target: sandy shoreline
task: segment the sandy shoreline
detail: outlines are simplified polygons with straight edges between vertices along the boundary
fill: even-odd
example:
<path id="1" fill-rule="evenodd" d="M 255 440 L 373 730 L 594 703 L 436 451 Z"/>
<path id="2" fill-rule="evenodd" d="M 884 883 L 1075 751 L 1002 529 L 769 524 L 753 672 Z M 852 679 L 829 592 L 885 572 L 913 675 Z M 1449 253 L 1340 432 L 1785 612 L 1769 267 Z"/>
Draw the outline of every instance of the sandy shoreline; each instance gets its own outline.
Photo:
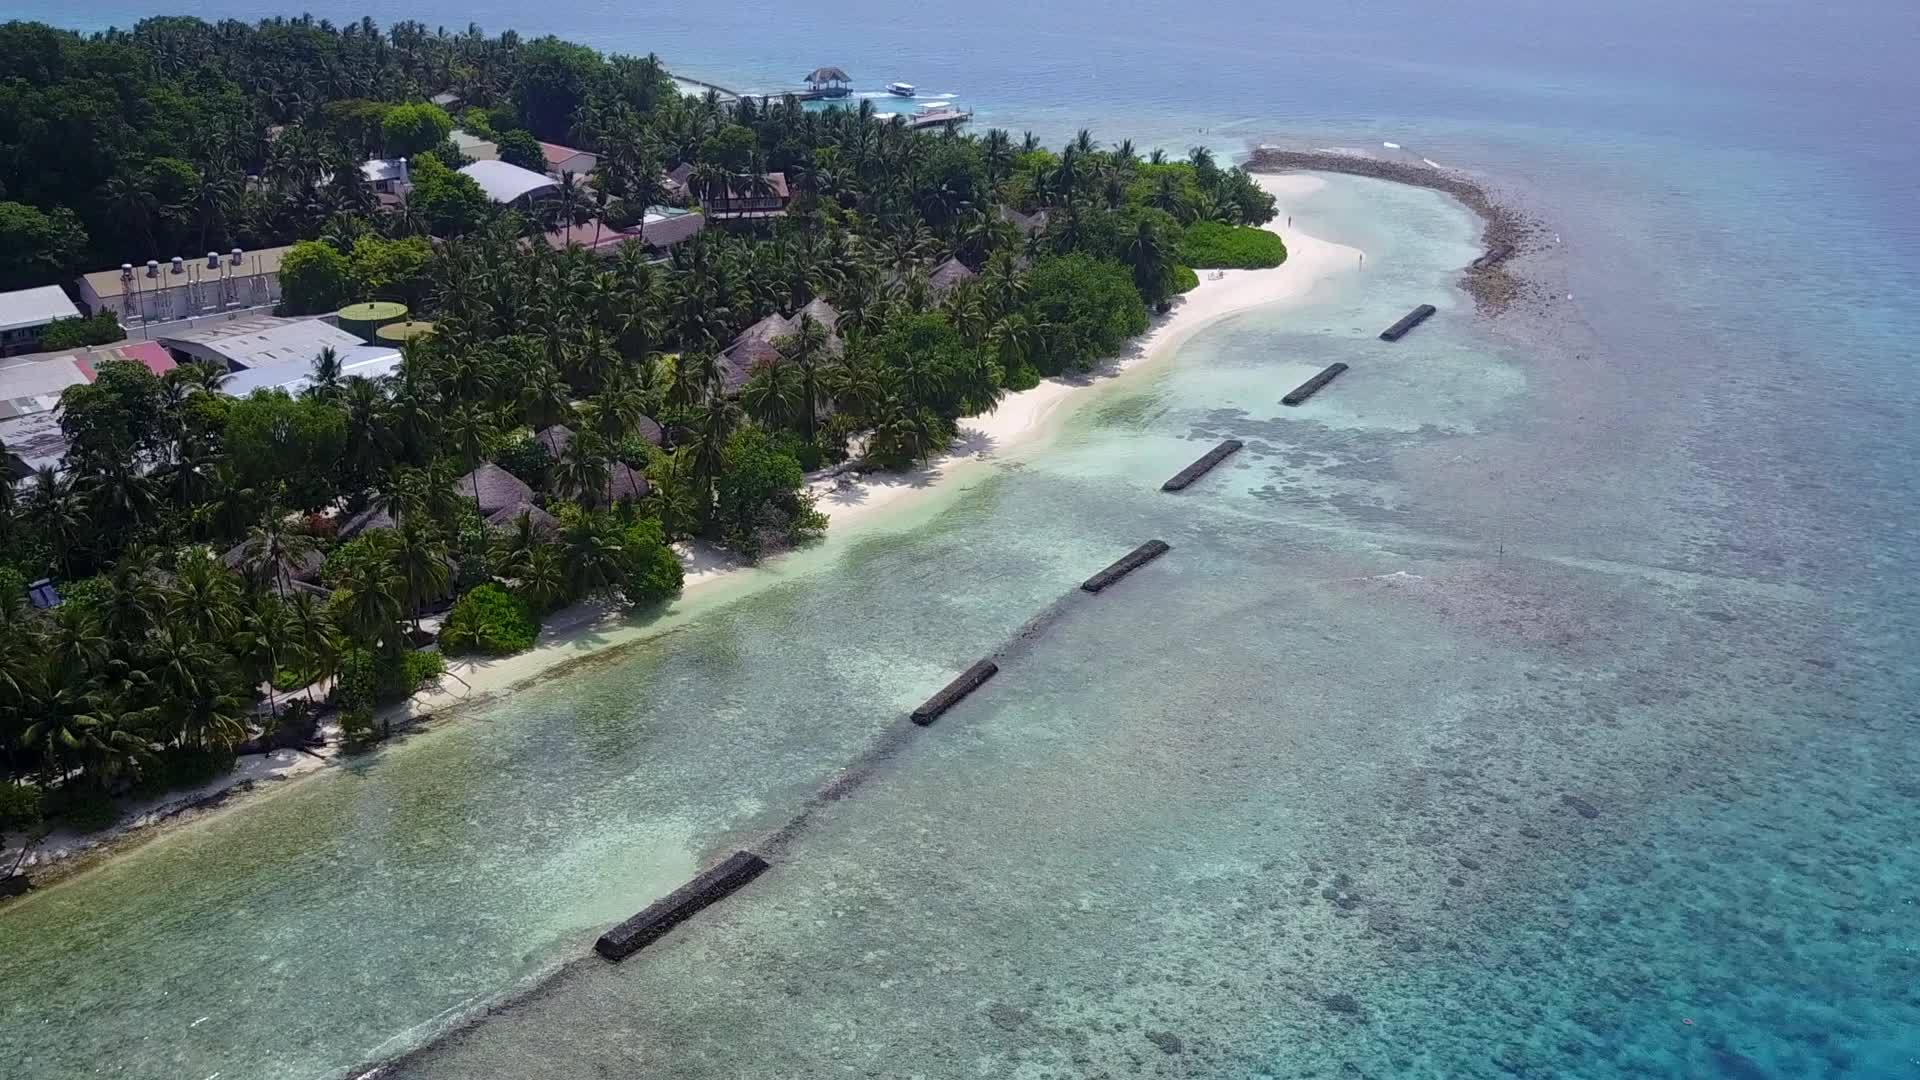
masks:
<path id="1" fill-rule="evenodd" d="M 810 486 L 829 521 L 827 542 L 939 488 L 949 487 L 1001 457 L 1044 438 L 1081 392 L 1169 358 L 1181 343 L 1213 323 L 1248 310 L 1303 298 L 1322 280 L 1358 269 L 1360 251 L 1286 228 L 1287 204 L 1325 186 L 1321 178 L 1294 173 L 1255 176 L 1279 203 L 1279 213 L 1268 228 L 1283 235 L 1288 247 L 1288 261 L 1273 270 L 1201 271 L 1202 280 L 1123 354 L 1090 373 L 1049 379 L 1028 390 L 1008 395 L 993 412 L 961 420 L 954 447 L 923 465 L 901 473 L 851 473 L 815 480 Z M 424 721 L 491 700 L 624 645 L 663 633 L 728 596 L 778 575 L 781 556 L 750 565 L 701 544 L 676 546 L 687 569 L 683 594 L 665 613 L 636 623 L 619 604 L 582 603 L 559 613 L 546 623 L 534 648 L 511 657 L 463 659 L 450 664 L 442 683 L 389 710 L 384 718 L 397 724 Z M 179 825 L 268 789 L 264 782 L 290 780 L 322 769 L 334 761 L 338 747 L 329 745 L 320 757 L 289 751 L 243 758 L 235 770 L 196 790 L 175 793 L 128 808 L 122 824 L 89 836 L 53 833 L 24 869 L 41 885 L 73 874 L 158 834 L 160 825 Z"/>

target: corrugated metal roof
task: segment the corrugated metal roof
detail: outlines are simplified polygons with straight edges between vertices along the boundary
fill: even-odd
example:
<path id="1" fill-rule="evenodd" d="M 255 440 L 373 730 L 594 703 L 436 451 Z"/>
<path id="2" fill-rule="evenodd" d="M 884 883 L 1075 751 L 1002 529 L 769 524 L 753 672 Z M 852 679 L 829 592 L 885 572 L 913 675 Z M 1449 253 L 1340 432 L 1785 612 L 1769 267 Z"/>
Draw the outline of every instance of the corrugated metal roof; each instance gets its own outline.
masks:
<path id="1" fill-rule="evenodd" d="M 40 398 L 56 399 L 66 387 L 92 381 L 90 372 L 72 354 L 52 357 L 41 356 L 0 362 L 0 416 L 16 416 L 45 411 L 53 406 L 38 404 Z"/>
<path id="2" fill-rule="evenodd" d="M 359 347 L 363 344 L 356 336 L 318 319 L 287 319 L 272 317 L 259 317 L 225 323 L 206 329 L 161 336 L 155 339 L 170 349 L 201 357 L 221 360 L 245 369 L 293 363 L 308 366 L 323 348 L 343 350 Z"/>
<path id="3" fill-rule="evenodd" d="M 0 293 L 0 332 L 28 327 L 41 326 L 56 319 L 78 317 L 80 312 L 59 286 L 50 285 L 22 290 Z"/>
<path id="4" fill-rule="evenodd" d="M 475 180 L 487 196 L 496 203 L 509 203 L 534 193 L 554 189 L 558 186 L 551 177 L 504 162 L 482 160 L 463 167 L 459 171 Z"/>
<path id="5" fill-rule="evenodd" d="M 244 397 L 259 389 L 281 389 L 296 396 L 312 384 L 311 362 L 305 365 L 293 363 L 270 365 L 234 373 L 222 380 L 221 391 L 235 397 Z M 341 361 L 341 377 L 379 378 L 392 372 L 400 364 L 401 356 L 399 350 L 378 346 L 359 346 L 351 348 L 336 349 Z"/>

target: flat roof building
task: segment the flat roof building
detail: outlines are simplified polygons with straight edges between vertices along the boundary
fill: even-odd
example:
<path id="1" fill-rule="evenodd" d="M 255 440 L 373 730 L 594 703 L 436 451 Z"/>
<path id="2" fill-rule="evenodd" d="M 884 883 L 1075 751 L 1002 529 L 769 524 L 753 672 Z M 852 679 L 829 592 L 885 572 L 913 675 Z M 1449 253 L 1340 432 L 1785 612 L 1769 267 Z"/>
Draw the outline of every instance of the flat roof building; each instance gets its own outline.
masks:
<path id="1" fill-rule="evenodd" d="M 226 254 L 211 253 L 195 259 L 177 258 L 164 263 L 152 260 L 142 266 L 129 265 L 87 273 L 75 282 L 80 303 L 90 315 L 111 309 L 124 326 L 168 322 L 237 310 L 270 306 L 280 301 L 279 271 L 281 261 L 291 245 L 247 251 L 236 247 Z"/>
<path id="2" fill-rule="evenodd" d="M 38 348 L 41 335 L 46 325 L 58 319 L 79 317 L 81 313 L 60 287 L 50 285 L 0 293 L 0 357 L 33 351 Z"/>

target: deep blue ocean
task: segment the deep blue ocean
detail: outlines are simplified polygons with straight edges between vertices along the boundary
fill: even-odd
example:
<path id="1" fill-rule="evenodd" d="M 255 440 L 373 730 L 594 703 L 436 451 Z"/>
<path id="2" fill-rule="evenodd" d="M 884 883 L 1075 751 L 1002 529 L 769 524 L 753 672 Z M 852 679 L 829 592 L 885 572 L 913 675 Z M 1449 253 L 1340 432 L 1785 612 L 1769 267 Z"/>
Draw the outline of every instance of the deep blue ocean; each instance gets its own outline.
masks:
<path id="1" fill-rule="evenodd" d="M 1464 169 L 1541 221 L 1557 242 L 1518 265 L 1554 303 L 1437 331 L 1434 375 L 1470 420 L 1398 405 L 1391 435 L 1328 430 L 1267 457 L 1275 477 L 1185 543 L 1269 584 L 1311 566 L 1395 574 L 1383 546 L 1415 552 L 1414 578 L 1478 586 L 1416 598 L 1281 592 L 1255 613 L 1240 583 L 1195 572 L 1152 613 L 1060 633 L 1057 660 L 1103 655 L 1108 680 L 1064 687 L 1009 673 L 1027 697 L 966 749 L 1037 786 L 1023 817 L 1005 786 L 939 789 L 970 770 L 949 741 L 912 764 L 921 802 L 888 793 L 819 845 L 844 853 L 740 916 L 740 953 L 694 943 L 653 965 L 598 971 L 414 1064 L 419 1076 L 750 1075 L 1449 1077 L 1920 1077 L 1920 378 L 1913 342 L 1920 300 L 1920 8 L 1910 0 L 1564 3 L 1367 0 L 1319 5 L 981 0 L 967 5 L 707 3 L 541 7 L 423 0 L 403 7 L 308 6 L 315 15 L 554 34 L 612 51 L 658 53 L 675 72 L 744 90 L 781 89 L 818 64 L 845 67 L 868 94 L 899 78 L 975 109 L 976 125 L 1238 155 L 1259 144 L 1360 149 Z M 1258 756 L 1263 733 L 1235 728 L 1212 771 L 1164 763 L 1182 807 L 1086 859 L 1124 869 L 1136 893 L 1044 848 L 1050 776 L 1029 735 L 1087 777 L 1108 777 L 1093 714 L 1140 717 L 1165 709 L 1163 742 L 1112 729 L 1115 745 L 1164 745 L 1186 763 L 1211 751 L 1184 734 L 1200 722 L 1299 708 L 1339 729 L 1288 728 L 1286 751 L 1314 764 L 1308 780 Z M 1070 485 L 1014 475 L 909 539 L 873 543 L 857 557 L 898 576 L 947 558 L 1010 581 L 1085 563 L 1057 517 L 1148 527 Z M 986 926 L 993 897 L 930 917 L 918 888 L 849 854 L 940 831 L 934 808 L 996 824 L 1017 861 L 1094 882 L 1040 910 L 1009 886 L 1004 918 L 1023 927 L 996 946 L 943 943 L 940 926 Z M 1083 480 L 1111 469 L 1117 430 L 1296 441 L 1249 411 L 1179 412 L 1203 390 L 1188 367 L 1152 392 L 1107 402 L 1050 468 Z M 842 581 L 690 628 L 679 647 L 762 676 L 779 658 L 754 651 L 793 624 L 831 626 L 868 597 Z M 220 1055 L 122 1043 L 61 1055 L 62 1030 L 0 1031 L 44 1075 L 180 1076 Z M 1477 230 L 1433 199 L 1356 183 L 1331 187 L 1314 211 L 1374 251 L 1361 206 L 1455 251 Z M 1175 688 L 1122 677 L 1155 661 L 1143 643 L 1169 628 L 1200 633 L 1223 617 L 1289 650 L 1271 658 L 1248 646 Z M 1316 325 L 1243 319 L 1192 345 L 1214 371 L 1364 320 L 1336 304 Z M 469 796 L 436 788 L 423 752 L 357 767 L 352 784 L 415 768 L 419 805 L 330 803 L 374 834 Z M 975 610 L 928 579 L 957 662 L 1051 593 L 1040 585 Z M 827 644 L 788 647 L 809 665 L 785 699 L 756 688 L 724 707 L 870 701 Z M 377 1038 L 260 1057 L 256 1075 L 304 1076 L 407 1047 L 416 1014 Z M 511 775 L 532 737 L 505 722 L 456 735 L 464 768 Z M 15 1 L 0 16 L 93 28 L 179 8 Z M 842 739 L 760 746 L 807 790 L 862 743 L 853 727 Z M 920 1021 L 980 1041 L 1030 1039 L 1001 1057 L 911 1059 Z M 347 896 L 279 938 L 352 940 L 368 918 Z M 878 1034 L 834 1002 L 887 998 L 898 981 L 928 996 Z M 274 1008 L 348 1011 L 382 987 L 292 985 Z M 274 893 L 244 906 L 235 892 L 178 915 L 244 937 Z M 600 1034 L 644 1014 L 669 1040 L 660 1057 L 621 1060 Z M 567 873 L 592 875 L 606 852 L 569 849 L 565 801 L 542 819 Z M 969 524 L 1019 522 L 1018 546 L 1053 540 L 1074 559 L 995 550 Z M 581 682 L 552 716 L 600 716 L 631 689 Z M 892 904 L 925 936 L 859 935 L 838 922 Z M 698 697 L 716 676 L 648 658 L 646 676 Z M 1364 555 L 1284 552 L 1292 529 L 1351 539 Z M 1268 770 L 1298 789 L 1221 794 L 1236 769 Z M 208 19 L 287 13 L 252 1 L 204 0 L 190 12 Z M 957 840 L 946 893 L 973 897 L 966 859 L 1000 865 Z M 451 948 L 408 977 L 457 981 L 473 956 Z M 117 903 L 192 871 L 125 870 Z M 755 736 L 702 715 L 716 761 Z M 927 639 L 897 615 L 836 632 Z M 629 737 L 581 719 L 583 758 Z M 713 842 L 694 817 L 658 826 L 701 852 Z M 527 893 L 517 917 L 537 923 L 536 881 L 473 884 Z M 1255 672 L 1291 657 L 1314 660 L 1281 684 Z M 733 792 L 734 775 L 716 764 L 689 787 Z M 308 1015 L 288 1037 L 327 1044 L 329 1025 Z M 1409 268 L 1408 287 L 1442 287 L 1440 264 Z M 1496 357 L 1509 383 L 1470 373 L 1469 356 Z M 61 926 L 56 889 L 23 913 Z M 265 952 L 232 958 L 258 972 L 288 962 Z M 752 1069 L 727 1056 L 726 1038 L 759 1050 Z M 1518 580 L 1500 576 L 1509 550 L 1528 552 Z M 1125 1025 L 1139 1056 L 1111 1049 Z"/>

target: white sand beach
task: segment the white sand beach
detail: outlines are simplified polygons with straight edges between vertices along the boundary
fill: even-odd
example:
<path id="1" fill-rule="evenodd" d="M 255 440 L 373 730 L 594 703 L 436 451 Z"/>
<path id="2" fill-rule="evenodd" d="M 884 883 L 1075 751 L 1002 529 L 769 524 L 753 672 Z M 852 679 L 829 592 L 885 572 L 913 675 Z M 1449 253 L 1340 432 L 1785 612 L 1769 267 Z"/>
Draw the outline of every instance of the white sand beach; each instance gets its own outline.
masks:
<path id="1" fill-rule="evenodd" d="M 1200 285 L 1185 296 L 1124 354 L 1091 373 L 1048 379 L 1028 390 L 1008 395 L 993 412 L 961 420 L 954 448 L 923 466 L 903 472 L 853 472 L 813 482 L 819 508 L 829 518 L 828 544 L 884 517 L 880 512 L 963 482 L 970 473 L 1042 438 L 1085 390 L 1137 372 L 1172 355 L 1180 343 L 1216 321 L 1248 310 L 1303 298 L 1319 281 L 1358 269 L 1360 250 L 1284 228 L 1288 203 L 1321 188 L 1325 181 L 1306 174 L 1256 175 L 1256 179 L 1280 204 L 1270 229 L 1284 235 L 1289 255 L 1283 266 L 1266 270 L 1202 271 Z M 677 545 L 686 567 L 684 595 L 663 615 L 636 623 L 619 604 L 581 603 L 550 617 L 533 649 L 510 657 L 464 659 L 451 663 L 439 685 L 390 710 L 384 719 L 394 723 L 435 716 L 502 695 L 609 649 L 663 632 L 734 593 L 780 574 L 782 555 L 749 565 L 704 545 Z M 89 837 L 50 835 L 29 865 L 41 869 L 75 855 L 98 854 L 149 825 L 195 817 L 195 803 L 244 783 L 291 779 L 326 766 L 338 751 L 330 745 L 320 757 L 288 751 L 242 759 L 240 768 L 192 792 L 176 792 L 129 809 L 122 826 Z"/>
<path id="2" fill-rule="evenodd" d="M 1320 280 L 1357 270 L 1361 250 L 1284 228 L 1289 204 L 1321 188 L 1326 181 L 1308 174 L 1257 174 L 1255 178 L 1279 203 L 1278 215 L 1268 228 L 1284 236 L 1289 254 L 1283 266 L 1265 270 L 1202 271 L 1200 285 L 1185 296 L 1124 354 L 1091 373 L 1047 379 L 1031 389 L 1008 395 L 993 412 L 961 420 L 954 448 L 924 465 L 904 472 L 848 473 L 811 484 L 819 508 L 829 519 L 828 537 L 840 537 L 882 511 L 962 481 L 966 474 L 1046 435 L 1066 404 L 1088 388 L 1137 371 L 1172 355 L 1180 343 L 1216 321 L 1251 309 L 1303 298 Z M 631 625 L 616 606 L 580 604 L 549 621 L 534 649 L 508 658 L 456 661 L 438 690 L 418 695 L 409 710 L 414 714 L 431 713 L 511 689 L 594 652 L 660 632 L 662 621 Z M 676 609 L 698 601 L 715 586 L 778 568 L 779 556 L 751 566 L 705 546 L 679 545 L 686 568 L 685 591 Z"/>

